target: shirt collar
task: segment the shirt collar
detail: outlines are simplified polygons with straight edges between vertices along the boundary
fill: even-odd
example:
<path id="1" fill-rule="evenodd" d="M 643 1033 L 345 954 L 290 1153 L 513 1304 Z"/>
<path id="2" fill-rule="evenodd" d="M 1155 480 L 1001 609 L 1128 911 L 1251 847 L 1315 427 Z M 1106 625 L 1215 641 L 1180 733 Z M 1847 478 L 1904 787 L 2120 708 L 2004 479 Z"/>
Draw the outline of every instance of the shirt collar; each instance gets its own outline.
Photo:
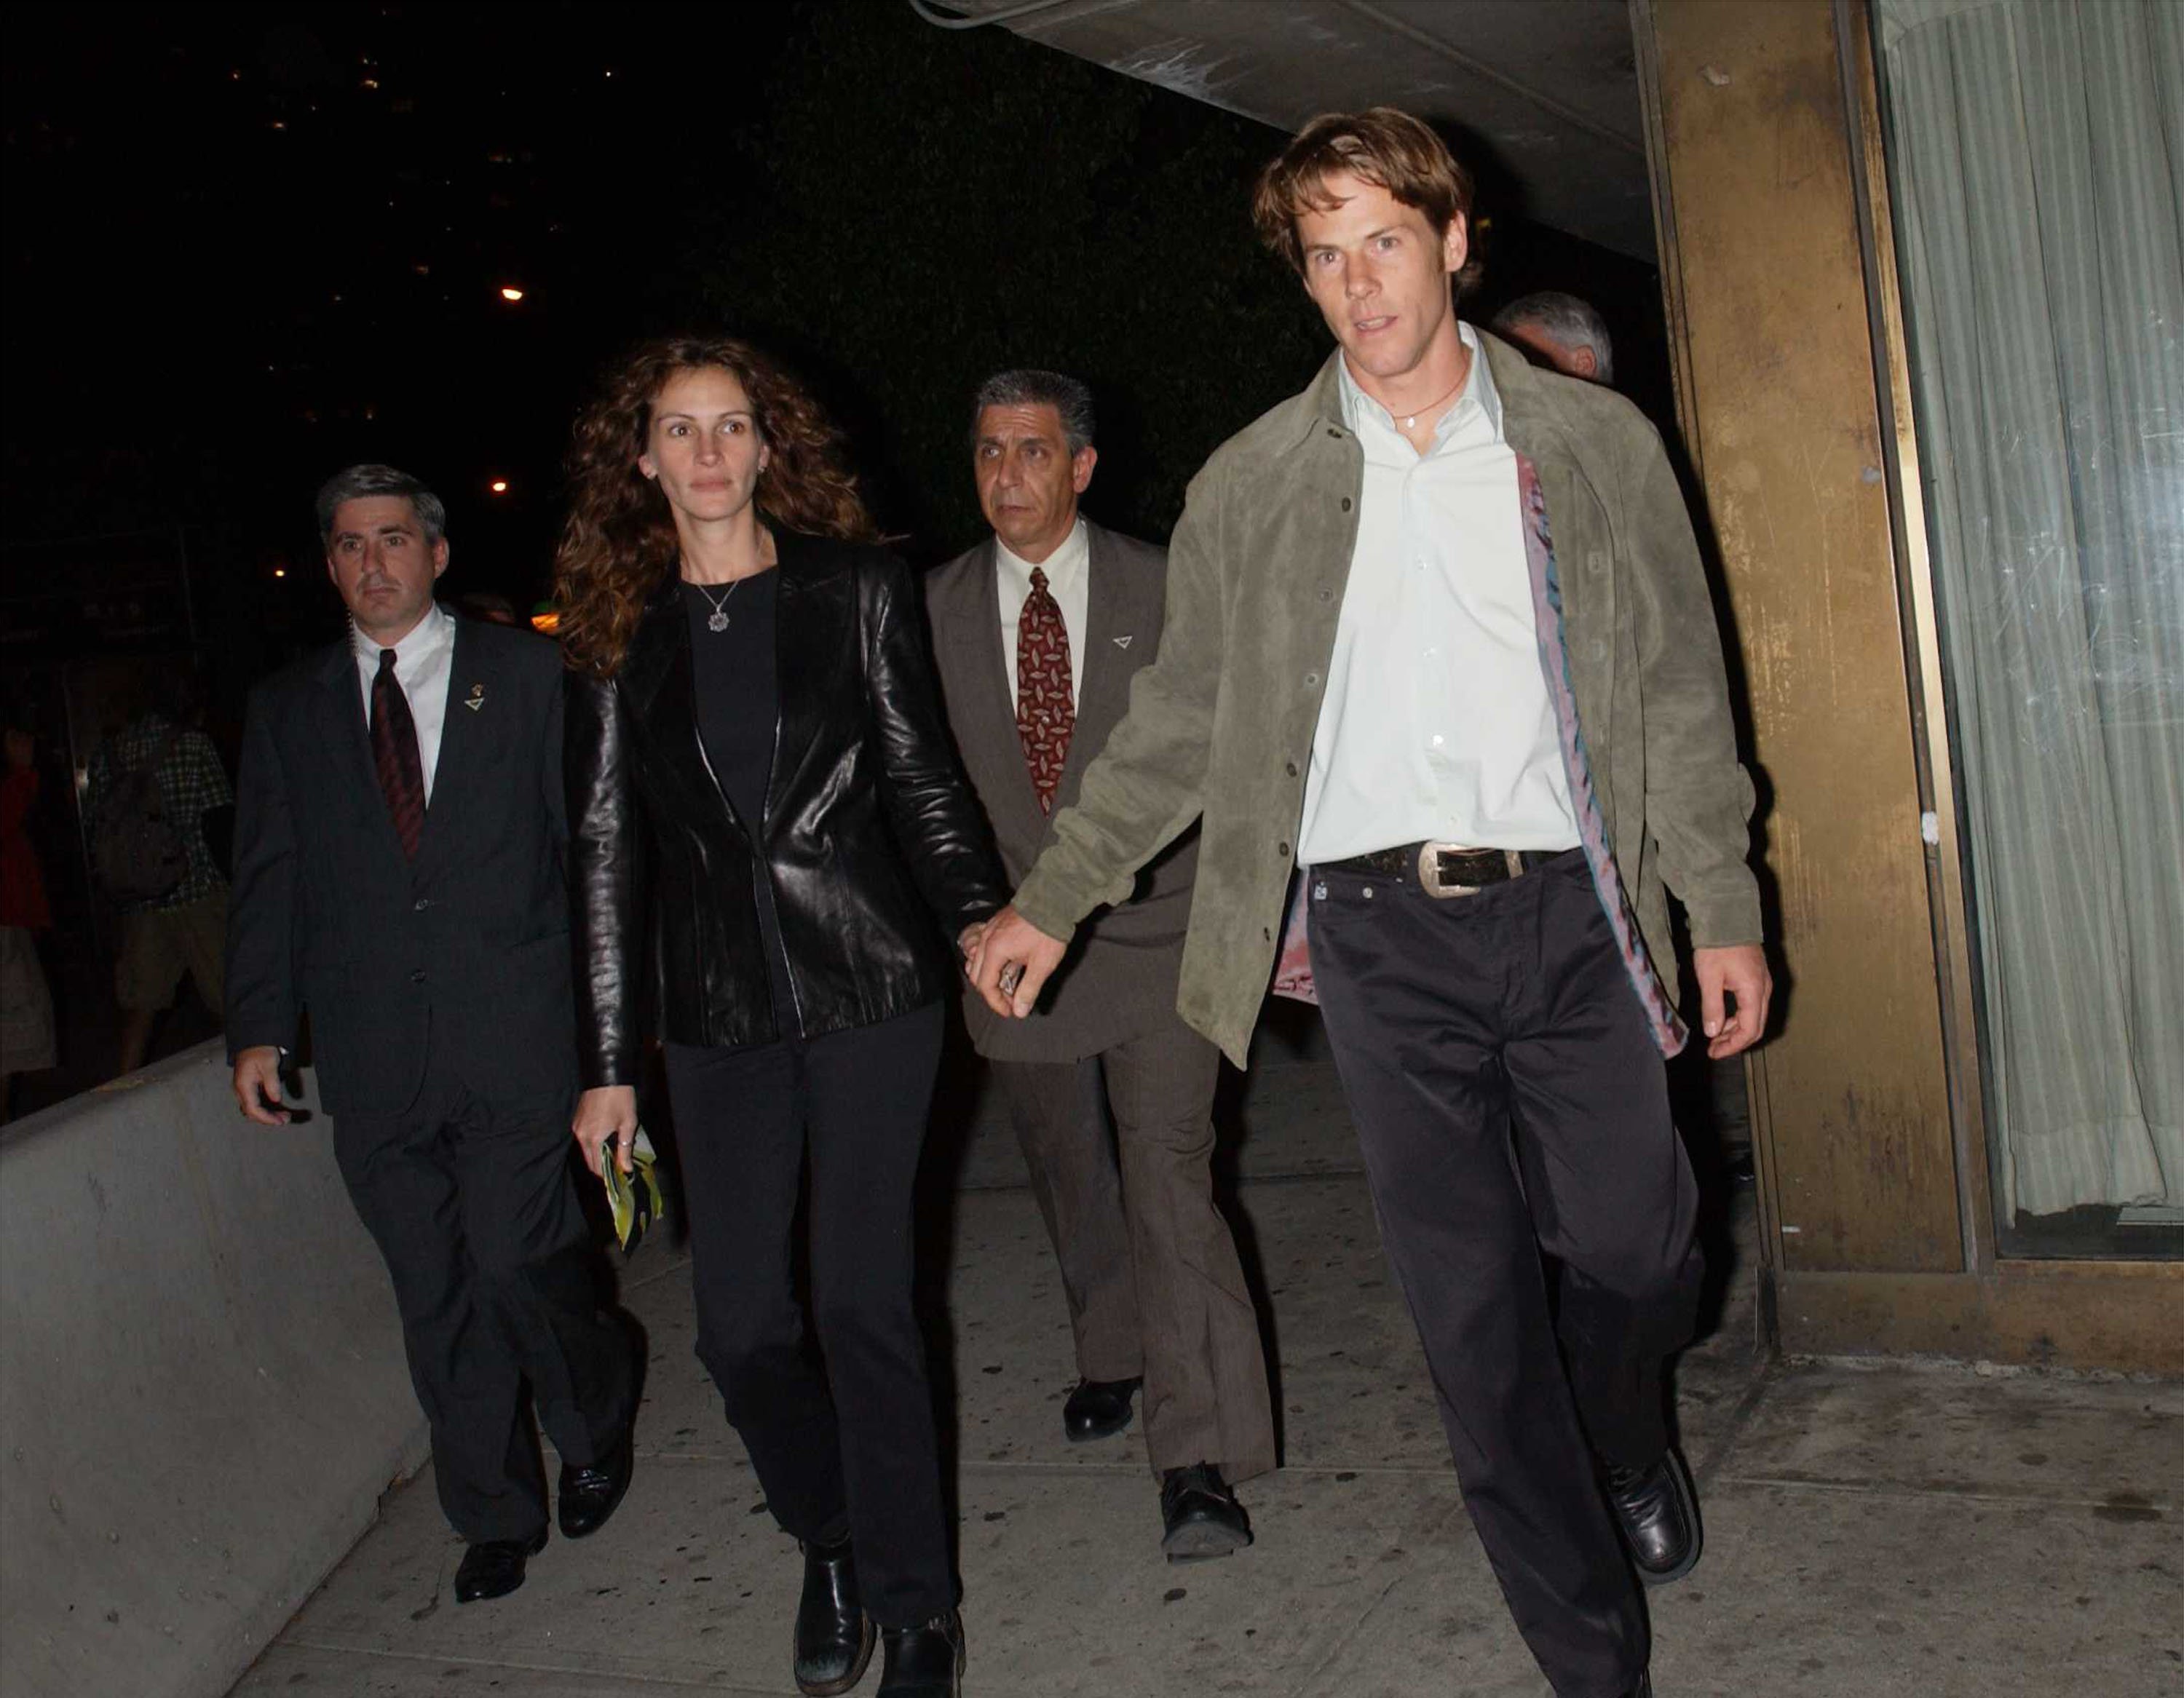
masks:
<path id="1" fill-rule="evenodd" d="M 1056 593 L 1073 582 L 1089 557 L 1089 541 L 1084 521 L 1080 514 L 1067 537 L 1038 568 L 1046 576 L 1050 593 Z M 1034 565 L 1018 557 L 997 534 L 994 539 L 998 560 L 1003 570 L 1028 585 Z"/>
<path id="2" fill-rule="evenodd" d="M 1469 370 L 1461 392 L 1437 424 L 1435 440 L 1438 444 L 1472 412 L 1482 416 L 1497 443 L 1504 437 L 1502 400 L 1491 373 L 1481 339 L 1473 326 L 1458 320 L 1459 337 L 1471 355 Z M 1351 374 L 1346 358 L 1338 350 L 1336 362 L 1344 422 L 1355 432 L 1369 422 L 1393 431 L 1398 427 L 1388 409 L 1365 392 Z"/>
<path id="3" fill-rule="evenodd" d="M 452 641 L 454 617 L 436 600 L 411 631 L 393 645 L 398 669 L 423 660 L 444 642 Z M 376 665 L 382 646 L 351 623 L 352 645 L 359 659 Z"/>

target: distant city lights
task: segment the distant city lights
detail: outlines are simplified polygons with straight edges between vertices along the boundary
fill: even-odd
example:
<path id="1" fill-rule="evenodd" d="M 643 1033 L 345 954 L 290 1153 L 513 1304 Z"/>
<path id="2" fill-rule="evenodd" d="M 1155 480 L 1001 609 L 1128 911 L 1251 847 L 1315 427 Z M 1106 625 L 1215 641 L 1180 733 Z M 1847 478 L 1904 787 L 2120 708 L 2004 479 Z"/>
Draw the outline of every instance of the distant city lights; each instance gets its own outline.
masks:
<path id="1" fill-rule="evenodd" d="M 510 303 L 518 303 L 524 299 L 526 292 L 522 288 L 513 286 L 503 286 L 499 291 L 501 299 Z"/>

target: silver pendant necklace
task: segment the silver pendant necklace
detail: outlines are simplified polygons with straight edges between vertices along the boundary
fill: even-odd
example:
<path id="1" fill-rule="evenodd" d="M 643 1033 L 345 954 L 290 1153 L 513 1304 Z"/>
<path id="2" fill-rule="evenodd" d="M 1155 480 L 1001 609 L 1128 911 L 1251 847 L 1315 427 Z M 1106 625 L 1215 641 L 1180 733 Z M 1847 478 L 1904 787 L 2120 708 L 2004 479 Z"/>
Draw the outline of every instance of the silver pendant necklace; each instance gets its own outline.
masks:
<path id="1" fill-rule="evenodd" d="M 725 605 L 733 597 L 743 580 L 739 578 L 731 582 L 726 592 L 717 600 L 710 595 L 707 586 L 693 582 L 693 585 L 711 607 L 712 610 L 706 621 L 708 630 L 716 633 L 724 632 L 729 627 L 731 621 Z"/>

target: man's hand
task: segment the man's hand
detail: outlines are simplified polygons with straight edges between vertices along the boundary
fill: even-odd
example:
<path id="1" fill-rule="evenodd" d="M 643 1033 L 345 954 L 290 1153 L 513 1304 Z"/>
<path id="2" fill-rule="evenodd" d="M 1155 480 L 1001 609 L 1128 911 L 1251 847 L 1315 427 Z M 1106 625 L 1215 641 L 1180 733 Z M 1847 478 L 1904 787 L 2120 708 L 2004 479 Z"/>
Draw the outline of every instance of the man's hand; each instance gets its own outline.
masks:
<path id="1" fill-rule="evenodd" d="M 1719 1061 L 1741 1052 L 1758 1040 L 1764 1032 L 1771 996 L 1771 975 L 1761 945 L 1740 945 L 1694 949 L 1694 965 L 1702 994 L 1702 1020 L 1709 1056 Z"/>
<path id="2" fill-rule="evenodd" d="M 1005 907 L 989 921 L 969 969 L 972 984 L 998 1016 L 1022 1018 L 1030 1013 L 1045 982 L 1064 958 L 1067 944 L 1046 935 L 1022 917 L 1012 906 Z"/>
<path id="3" fill-rule="evenodd" d="M 581 1094 L 571 1128 L 590 1172 L 604 1178 L 604 1149 L 610 1140 L 616 1144 L 617 1165 L 625 1174 L 632 1172 L 632 1150 L 638 1123 L 635 1088 L 629 1086 L 610 1086 L 587 1090 Z"/>
<path id="4" fill-rule="evenodd" d="M 291 1113 L 281 1105 L 282 1088 L 280 1075 L 281 1052 L 276 1046 L 265 1045 L 247 1048 L 239 1053 L 233 1071 L 233 1088 L 243 1116 L 266 1127 L 289 1124 Z"/>
<path id="5" fill-rule="evenodd" d="M 980 946 L 990 921 L 981 921 L 966 926 L 959 935 L 959 948 L 967 979 L 972 975 Z"/>

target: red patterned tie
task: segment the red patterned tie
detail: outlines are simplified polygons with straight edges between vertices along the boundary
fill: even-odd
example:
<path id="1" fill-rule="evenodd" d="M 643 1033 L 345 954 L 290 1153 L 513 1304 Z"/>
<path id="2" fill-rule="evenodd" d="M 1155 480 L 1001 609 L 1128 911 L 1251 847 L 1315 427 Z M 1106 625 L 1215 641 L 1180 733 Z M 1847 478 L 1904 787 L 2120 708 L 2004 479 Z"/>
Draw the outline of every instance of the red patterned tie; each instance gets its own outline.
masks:
<path id="1" fill-rule="evenodd" d="M 1058 604 L 1049 591 L 1045 574 L 1035 566 L 1030 573 L 1031 593 L 1022 607 L 1017 633 L 1017 729 L 1031 777 L 1043 813 L 1050 813 L 1068 754 L 1074 721 L 1069 640 Z"/>
<path id="2" fill-rule="evenodd" d="M 418 742 L 410 708 L 394 672 L 396 650 L 381 649 L 378 670 L 372 681 L 370 738 L 376 774 L 406 857 L 415 859 L 426 811 L 426 799 Z"/>

